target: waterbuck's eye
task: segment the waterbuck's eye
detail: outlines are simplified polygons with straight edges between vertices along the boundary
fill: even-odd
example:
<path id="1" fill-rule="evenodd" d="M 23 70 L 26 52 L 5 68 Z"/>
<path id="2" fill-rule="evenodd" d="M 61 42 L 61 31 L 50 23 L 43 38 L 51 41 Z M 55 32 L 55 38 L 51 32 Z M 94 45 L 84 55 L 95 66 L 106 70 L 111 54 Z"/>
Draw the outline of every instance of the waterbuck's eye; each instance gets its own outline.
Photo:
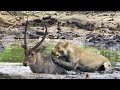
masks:
<path id="1" fill-rule="evenodd" d="M 35 54 L 33 53 L 30 55 L 33 56 Z"/>

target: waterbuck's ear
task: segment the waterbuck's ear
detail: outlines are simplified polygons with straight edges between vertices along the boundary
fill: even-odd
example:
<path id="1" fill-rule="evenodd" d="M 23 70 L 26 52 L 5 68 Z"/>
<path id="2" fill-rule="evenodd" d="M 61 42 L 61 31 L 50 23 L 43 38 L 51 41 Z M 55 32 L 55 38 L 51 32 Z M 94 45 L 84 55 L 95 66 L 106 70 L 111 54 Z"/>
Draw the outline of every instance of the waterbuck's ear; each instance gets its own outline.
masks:
<path id="1" fill-rule="evenodd" d="M 40 52 L 38 51 L 43 52 L 44 51 L 46 47 L 44 46 L 42 46 L 42 47 L 36 50 L 36 52 Z"/>

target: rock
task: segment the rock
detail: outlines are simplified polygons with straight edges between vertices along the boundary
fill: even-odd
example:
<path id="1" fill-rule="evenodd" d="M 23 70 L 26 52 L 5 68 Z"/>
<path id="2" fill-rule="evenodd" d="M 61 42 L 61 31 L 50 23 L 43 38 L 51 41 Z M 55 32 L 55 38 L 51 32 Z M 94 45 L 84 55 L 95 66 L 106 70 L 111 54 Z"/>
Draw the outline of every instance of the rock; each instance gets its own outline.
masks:
<path id="1" fill-rule="evenodd" d="M 9 15 L 9 13 L 5 11 L 0 11 L 0 14 L 5 15 Z"/>
<path id="2" fill-rule="evenodd" d="M 74 32 L 67 32 L 61 31 L 60 33 L 56 32 L 50 33 L 48 34 L 48 38 L 53 39 L 60 39 L 73 40 L 75 38 L 80 37 L 80 35 L 78 33 Z"/>
<path id="3" fill-rule="evenodd" d="M 73 12 L 75 11 L 66 12 L 60 11 L 62 12 L 49 12 L 49 14 L 47 14 L 40 17 L 33 18 L 31 15 L 36 14 L 39 16 L 41 16 L 37 14 L 43 13 L 45 14 L 45 12 L 41 12 L 37 11 L 36 12 L 32 11 L 25 11 L 21 12 L 13 11 L 1 11 L 0 16 L 1 25 L 4 26 L 4 25 L 9 27 L 6 28 L 2 27 L 2 29 L 0 26 L 0 40 L 1 39 L 4 41 L 3 39 L 5 38 L 5 42 L 7 42 L 6 38 L 8 38 L 12 36 L 12 38 L 17 39 L 23 39 L 24 37 L 24 30 L 25 20 L 26 18 L 21 17 L 24 16 L 22 13 L 26 13 L 27 16 L 27 13 L 30 17 L 28 22 L 30 27 L 28 30 L 28 33 L 27 38 L 30 39 L 37 39 L 42 37 L 44 33 L 44 28 L 42 23 L 44 19 L 45 23 L 46 22 L 48 29 L 48 33 L 47 38 L 54 39 L 62 39 L 73 40 L 73 42 L 85 43 L 87 45 L 93 46 L 110 49 L 113 50 L 120 50 L 120 37 L 119 33 L 120 29 L 119 30 L 120 26 L 119 20 L 117 20 L 117 18 L 119 19 L 119 13 L 118 11 L 117 16 L 115 12 L 112 12 L 112 14 L 109 12 L 98 12 L 94 11 L 88 12 L 90 11 L 82 12 Z M 13 27 L 12 29 L 10 26 L 14 24 L 16 25 L 16 21 L 19 24 L 22 19 L 22 26 L 18 27 Z M 57 28 L 62 31 L 59 33 L 56 32 Z M 60 25 L 60 28 L 57 27 L 58 21 Z M 60 15 L 65 15 L 65 18 L 61 18 L 63 17 Z M 57 16 L 54 16 L 55 13 L 57 13 Z M 110 16 L 116 16 L 115 18 Z M 5 33 L 1 33 L 3 31 L 5 31 Z M 82 16 L 86 18 L 81 18 Z M 109 34 L 107 35 L 103 35 L 105 34 Z M 79 38 L 83 38 L 82 40 Z M 46 12 L 48 13 L 47 10 Z M 67 18 L 66 16 L 67 13 Z M 16 30 L 14 29 L 15 28 L 16 28 Z M 77 13 L 77 17 L 76 15 Z M 95 30 L 95 34 L 94 32 Z M 20 28 L 21 27 L 23 28 Z M 91 32 L 93 33 L 90 33 Z M 87 35 L 84 35 L 85 34 Z M 110 34 L 110 37 L 109 35 Z M 76 40 L 78 41 L 75 41 Z"/>
<path id="4" fill-rule="evenodd" d="M 88 33 L 90 34 L 86 34 L 86 40 L 85 41 L 86 45 L 95 46 L 103 48 L 103 47 L 108 49 L 113 50 L 119 51 L 120 49 L 120 35 L 115 35 L 107 36 L 109 35 L 105 36 L 107 35 L 102 35 L 94 33 Z"/>
<path id="5" fill-rule="evenodd" d="M 49 27 L 56 24 L 58 21 L 57 19 L 50 16 L 45 16 L 47 17 L 43 17 L 41 20 L 40 18 L 28 21 L 29 24 L 35 26 L 39 26 L 43 27 L 43 23 L 42 25 L 43 21 L 45 21 L 46 25 Z M 22 23 L 23 26 L 25 23 Z"/>
<path id="6" fill-rule="evenodd" d="M 12 15 L 7 12 L 1 12 L 0 15 L 0 25 L 4 27 L 14 26 L 18 25 L 22 25 L 20 24 L 24 22 L 24 17 L 19 16 L 15 15 Z"/>

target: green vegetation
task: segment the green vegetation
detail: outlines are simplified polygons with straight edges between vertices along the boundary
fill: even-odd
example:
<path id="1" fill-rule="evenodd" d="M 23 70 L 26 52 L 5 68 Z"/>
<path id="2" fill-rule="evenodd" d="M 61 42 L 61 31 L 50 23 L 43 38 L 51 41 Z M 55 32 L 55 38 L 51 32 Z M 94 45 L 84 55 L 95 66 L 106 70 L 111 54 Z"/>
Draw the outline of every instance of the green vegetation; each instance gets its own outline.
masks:
<path id="1" fill-rule="evenodd" d="M 100 53 L 105 56 L 112 62 L 119 61 L 120 59 L 120 51 L 115 51 L 102 49 L 101 48 Z"/>
<path id="2" fill-rule="evenodd" d="M 55 46 L 51 43 L 50 43 L 46 45 L 45 44 L 45 49 L 43 50 L 43 54 L 47 55 L 50 54 L 51 54 L 51 52 L 54 47 Z"/>
<path id="3" fill-rule="evenodd" d="M 24 58 L 24 52 L 23 54 L 24 51 L 22 47 L 21 49 L 21 46 L 14 44 L 13 44 L 6 46 L 6 47 L 2 54 L 0 54 L 0 62 L 23 62 Z"/>
<path id="4" fill-rule="evenodd" d="M 23 62 L 24 58 L 24 52 L 23 54 L 24 51 L 22 47 L 20 45 L 16 44 L 12 44 L 7 46 L 6 47 L 2 54 L 0 54 L 0 62 Z M 101 54 L 108 58 L 111 62 L 119 61 L 120 59 L 120 51 L 115 51 L 103 49 L 98 50 L 98 49 L 94 47 L 84 46 L 80 46 L 80 47 L 92 52 L 100 53 Z M 51 51 L 54 47 L 53 43 L 51 43 L 41 46 L 44 47 L 43 52 L 44 55 L 47 55 L 51 53 Z"/>
<path id="5" fill-rule="evenodd" d="M 98 50 L 98 49 L 94 47 L 84 46 L 80 46 L 83 48 L 90 51 L 94 52 L 99 53 L 106 57 L 112 62 L 119 61 L 120 59 L 120 51 L 115 51 L 111 50 L 103 49 Z"/>

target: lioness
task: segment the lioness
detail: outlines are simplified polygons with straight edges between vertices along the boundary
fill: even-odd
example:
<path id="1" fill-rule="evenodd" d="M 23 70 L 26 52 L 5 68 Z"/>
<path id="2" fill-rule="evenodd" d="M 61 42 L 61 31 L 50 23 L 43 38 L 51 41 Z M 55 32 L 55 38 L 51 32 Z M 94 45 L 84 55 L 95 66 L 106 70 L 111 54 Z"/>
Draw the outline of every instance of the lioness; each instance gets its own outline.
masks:
<path id="1" fill-rule="evenodd" d="M 52 54 L 58 57 L 66 57 L 65 61 L 66 60 L 68 62 L 76 64 L 75 68 L 79 67 L 78 66 L 82 68 L 85 68 L 80 70 L 87 71 L 92 71 L 90 70 L 94 71 L 102 69 L 103 70 L 108 71 L 112 69 L 111 63 L 107 58 L 100 54 L 93 52 L 88 51 L 82 48 L 81 48 L 78 46 L 69 42 L 59 42 L 52 51 Z M 104 66 L 104 70 L 103 68 Z"/>

